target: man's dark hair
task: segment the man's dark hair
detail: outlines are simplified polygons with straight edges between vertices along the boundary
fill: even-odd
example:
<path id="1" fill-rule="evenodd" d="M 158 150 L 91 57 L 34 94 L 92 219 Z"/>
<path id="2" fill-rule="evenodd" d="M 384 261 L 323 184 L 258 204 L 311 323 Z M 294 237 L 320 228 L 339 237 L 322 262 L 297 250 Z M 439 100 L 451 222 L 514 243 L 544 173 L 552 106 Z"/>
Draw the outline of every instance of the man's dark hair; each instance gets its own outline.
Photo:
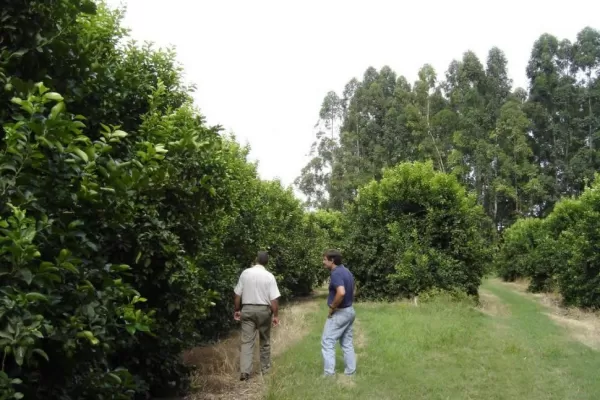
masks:
<path id="1" fill-rule="evenodd" d="M 336 265 L 341 265 L 342 263 L 342 257 L 341 253 L 337 250 L 333 249 L 331 249 L 324 252 L 324 257 L 325 257 L 330 261 L 331 261 Z"/>
<path id="2" fill-rule="evenodd" d="M 257 263 L 263 266 L 265 266 L 267 265 L 269 260 L 269 256 L 267 252 L 265 251 L 259 251 L 257 255 Z"/>

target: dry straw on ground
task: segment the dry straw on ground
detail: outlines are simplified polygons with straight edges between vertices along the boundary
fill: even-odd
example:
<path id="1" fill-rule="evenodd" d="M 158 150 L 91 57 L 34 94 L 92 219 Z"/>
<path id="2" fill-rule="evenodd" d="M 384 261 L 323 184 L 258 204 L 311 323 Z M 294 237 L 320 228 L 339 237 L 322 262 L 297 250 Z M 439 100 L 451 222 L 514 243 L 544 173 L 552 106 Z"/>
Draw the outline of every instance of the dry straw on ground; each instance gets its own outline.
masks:
<path id="1" fill-rule="evenodd" d="M 240 347 L 239 332 L 236 332 L 226 339 L 213 346 L 199 347 L 186 352 L 183 359 L 186 363 L 197 367 L 197 372 L 194 376 L 193 383 L 196 392 L 188 396 L 187 400 L 206 400 L 243 399 L 252 400 L 262 398 L 265 387 L 265 379 L 258 374 L 254 374 L 251 380 L 246 382 L 239 382 L 239 359 Z M 283 307 L 280 313 L 280 325 L 272 329 L 271 346 L 273 358 L 302 339 L 308 332 L 309 326 L 306 316 L 318 311 L 318 305 L 317 298 L 313 298 L 300 300 Z M 255 370 L 258 370 L 259 361 L 258 342 L 257 338 L 255 357 Z"/>

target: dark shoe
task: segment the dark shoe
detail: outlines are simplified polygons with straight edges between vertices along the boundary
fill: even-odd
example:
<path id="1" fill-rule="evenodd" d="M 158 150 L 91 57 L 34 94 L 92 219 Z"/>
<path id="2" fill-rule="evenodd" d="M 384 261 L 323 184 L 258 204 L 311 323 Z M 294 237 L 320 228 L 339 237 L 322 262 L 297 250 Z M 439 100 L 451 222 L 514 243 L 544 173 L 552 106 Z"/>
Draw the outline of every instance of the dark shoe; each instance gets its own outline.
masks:
<path id="1" fill-rule="evenodd" d="M 245 381 L 249 379 L 249 374 L 247 373 L 242 373 L 240 377 L 240 381 Z"/>

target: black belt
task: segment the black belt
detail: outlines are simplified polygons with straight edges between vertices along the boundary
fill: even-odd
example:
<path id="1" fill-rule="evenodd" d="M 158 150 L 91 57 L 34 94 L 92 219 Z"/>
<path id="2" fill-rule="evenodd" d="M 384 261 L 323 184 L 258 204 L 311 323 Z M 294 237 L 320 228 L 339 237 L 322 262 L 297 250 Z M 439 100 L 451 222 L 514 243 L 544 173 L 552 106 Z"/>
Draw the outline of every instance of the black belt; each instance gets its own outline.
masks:
<path id="1" fill-rule="evenodd" d="M 270 305 L 264 304 L 253 304 L 245 303 L 247 304 L 242 304 L 242 306 L 257 306 L 270 307 Z"/>

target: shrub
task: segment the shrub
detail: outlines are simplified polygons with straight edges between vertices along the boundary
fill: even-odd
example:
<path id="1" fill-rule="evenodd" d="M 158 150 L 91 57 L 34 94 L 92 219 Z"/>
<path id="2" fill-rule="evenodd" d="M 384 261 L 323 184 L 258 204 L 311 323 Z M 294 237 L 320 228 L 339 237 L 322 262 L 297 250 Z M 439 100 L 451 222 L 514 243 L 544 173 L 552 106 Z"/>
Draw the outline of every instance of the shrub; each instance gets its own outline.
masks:
<path id="1" fill-rule="evenodd" d="M 528 219 L 519 221 L 505 231 L 501 249 L 496 259 L 497 270 L 504 279 L 509 280 L 519 276 L 531 278 L 530 291 L 545 291 L 558 289 L 566 304 L 575 306 L 595 308 L 600 307 L 600 292 L 599 288 L 600 260 L 596 246 L 600 239 L 600 197 L 598 189 L 600 184 L 597 179 L 594 184 L 590 187 L 577 199 L 564 199 L 558 202 L 550 214 L 544 220 Z"/>
<path id="2" fill-rule="evenodd" d="M 498 273 L 505 281 L 514 281 L 519 278 L 530 276 L 530 272 L 535 263 L 535 252 L 540 241 L 544 235 L 543 228 L 543 220 L 535 218 L 525 218 L 517 221 L 510 227 L 504 231 L 499 252 L 495 256 L 494 263 Z"/>
<path id="3" fill-rule="evenodd" d="M 481 209 L 453 176 L 435 171 L 431 163 L 405 163 L 385 171 L 381 182 L 374 181 L 360 189 L 357 199 L 348 212 L 348 240 L 345 245 L 347 262 L 361 286 L 360 295 L 369 298 L 384 298 L 409 297 L 434 288 L 449 290 L 459 290 L 471 295 L 476 295 L 489 254 L 489 244 L 486 239 L 490 226 Z"/>
<path id="4" fill-rule="evenodd" d="M 558 208 L 563 210 L 568 207 L 570 212 L 567 227 L 560 236 L 561 247 L 564 263 L 557 268 L 558 280 L 560 292 L 566 304 L 588 308 L 600 308 L 600 253 L 598 247 L 600 240 L 600 181 L 596 178 L 595 183 L 584 191 L 577 201 L 567 203 Z M 547 219 L 551 220 L 557 218 L 554 211 Z"/>

